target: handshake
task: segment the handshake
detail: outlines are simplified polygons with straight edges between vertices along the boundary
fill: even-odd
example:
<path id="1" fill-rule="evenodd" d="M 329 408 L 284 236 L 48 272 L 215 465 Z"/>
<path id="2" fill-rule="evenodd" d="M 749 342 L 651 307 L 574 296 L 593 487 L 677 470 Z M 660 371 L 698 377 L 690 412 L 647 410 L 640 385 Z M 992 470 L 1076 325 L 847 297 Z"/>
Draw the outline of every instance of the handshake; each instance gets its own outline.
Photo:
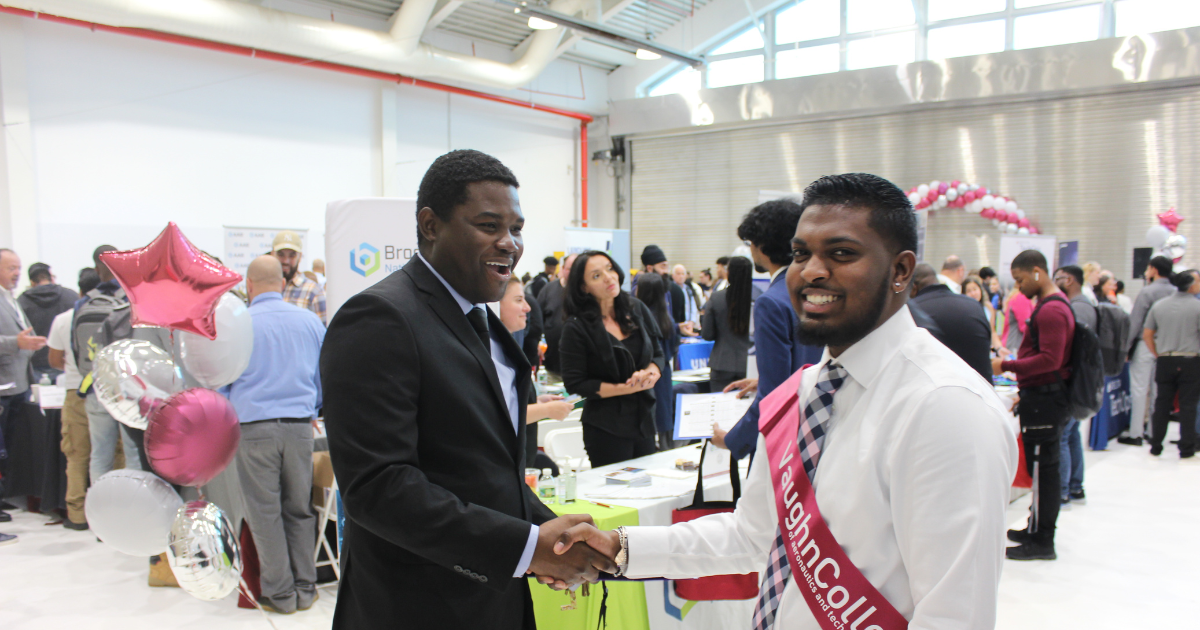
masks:
<path id="1" fill-rule="evenodd" d="M 619 535 L 614 531 L 603 532 L 597 529 L 591 516 L 584 514 L 570 514 L 548 521 L 539 526 L 538 539 L 527 573 L 535 575 L 539 583 L 547 585 L 556 590 L 564 590 L 581 584 L 599 582 L 599 572 L 615 573 L 618 569 L 614 559 L 620 550 Z"/>

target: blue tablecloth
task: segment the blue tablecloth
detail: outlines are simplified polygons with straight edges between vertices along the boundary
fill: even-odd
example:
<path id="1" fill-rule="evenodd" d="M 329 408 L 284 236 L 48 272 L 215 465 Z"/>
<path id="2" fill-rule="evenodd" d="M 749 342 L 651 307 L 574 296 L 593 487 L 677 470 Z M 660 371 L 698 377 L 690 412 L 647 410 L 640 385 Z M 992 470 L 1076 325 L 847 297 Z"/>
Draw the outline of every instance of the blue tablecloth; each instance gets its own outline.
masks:
<path id="1" fill-rule="evenodd" d="M 1130 426 L 1131 420 L 1131 402 L 1129 364 L 1126 363 L 1120 375 L 1105 378 L 1103 408 L 1093 417 L 1089 437 L 1089 449 L 1094 450 L 1106 450 L 1108 442 Z"/>

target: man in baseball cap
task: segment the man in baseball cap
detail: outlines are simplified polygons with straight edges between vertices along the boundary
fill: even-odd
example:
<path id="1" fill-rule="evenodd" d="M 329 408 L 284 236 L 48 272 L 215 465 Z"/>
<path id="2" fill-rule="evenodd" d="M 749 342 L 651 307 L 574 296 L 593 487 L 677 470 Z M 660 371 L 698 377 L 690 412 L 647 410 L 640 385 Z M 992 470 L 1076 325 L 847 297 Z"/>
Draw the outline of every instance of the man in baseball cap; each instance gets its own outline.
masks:
<path id="1" fill-rule="evenodd" d="M 322 286 L 298 271 L 303 253 L 303 244 L 299 234 L 290 230 L 279 231 L 273 240 L 271 254 L 280 261 L 286 282 L 282 295 L 285 302 L 307 309 L 315 313 L 326 325 L 326 298 Z"/>

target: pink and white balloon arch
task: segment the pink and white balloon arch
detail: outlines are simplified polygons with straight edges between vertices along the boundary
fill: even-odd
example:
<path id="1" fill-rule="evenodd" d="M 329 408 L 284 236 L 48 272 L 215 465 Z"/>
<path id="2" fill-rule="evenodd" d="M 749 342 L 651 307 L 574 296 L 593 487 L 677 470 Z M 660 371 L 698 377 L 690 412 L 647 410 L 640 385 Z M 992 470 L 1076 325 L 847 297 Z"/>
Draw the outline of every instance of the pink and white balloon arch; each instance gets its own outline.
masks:
<path id="1" fill-rule="evenodd" d="M 976 184 L 970 184 L 956 180 L 945 182 L 935 180 L 927 184 L 922 184 L 909 190 L 908 197 L 915 210 L 953 208 L 961 209 L 991 221 L 994 226 L 1005 232 L 1017 234 L 1039 234 L 1040 230 L 1013 199 L 998 194 L 994 191 Z"/>

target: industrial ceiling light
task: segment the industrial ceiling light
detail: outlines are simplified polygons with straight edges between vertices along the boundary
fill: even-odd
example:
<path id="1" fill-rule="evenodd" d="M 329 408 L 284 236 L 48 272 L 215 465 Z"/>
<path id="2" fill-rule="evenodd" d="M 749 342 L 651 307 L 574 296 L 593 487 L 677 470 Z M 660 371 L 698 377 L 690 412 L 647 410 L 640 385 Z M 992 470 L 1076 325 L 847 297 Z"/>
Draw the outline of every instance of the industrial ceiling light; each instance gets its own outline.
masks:
<path id="1" fill-rule="evenodd" d="M 556 23 L 539 18 L 535 16 L 530 16 L 527 23 L 529 28 L 536 30 L 549 30 L 559 27 Z"/>
<path id="2" fill-rule="evenodd" d="M 616 42 L 637 51 L 637 58 L 647 60 L 665 57 L 681 62 L 693 67 L 702 67 L 705 63 L 703 58 L 666 46 L 660 45 L 637 35 L 619 30 L 599 23 L 581 19 L 521 0 L 495 0 L 496 4 L 513 8 L 515 12 L 530 16 L 529 27 L 534 29 L 534 19 L 569 28 L 584 34 L 595 36 Z"/>

